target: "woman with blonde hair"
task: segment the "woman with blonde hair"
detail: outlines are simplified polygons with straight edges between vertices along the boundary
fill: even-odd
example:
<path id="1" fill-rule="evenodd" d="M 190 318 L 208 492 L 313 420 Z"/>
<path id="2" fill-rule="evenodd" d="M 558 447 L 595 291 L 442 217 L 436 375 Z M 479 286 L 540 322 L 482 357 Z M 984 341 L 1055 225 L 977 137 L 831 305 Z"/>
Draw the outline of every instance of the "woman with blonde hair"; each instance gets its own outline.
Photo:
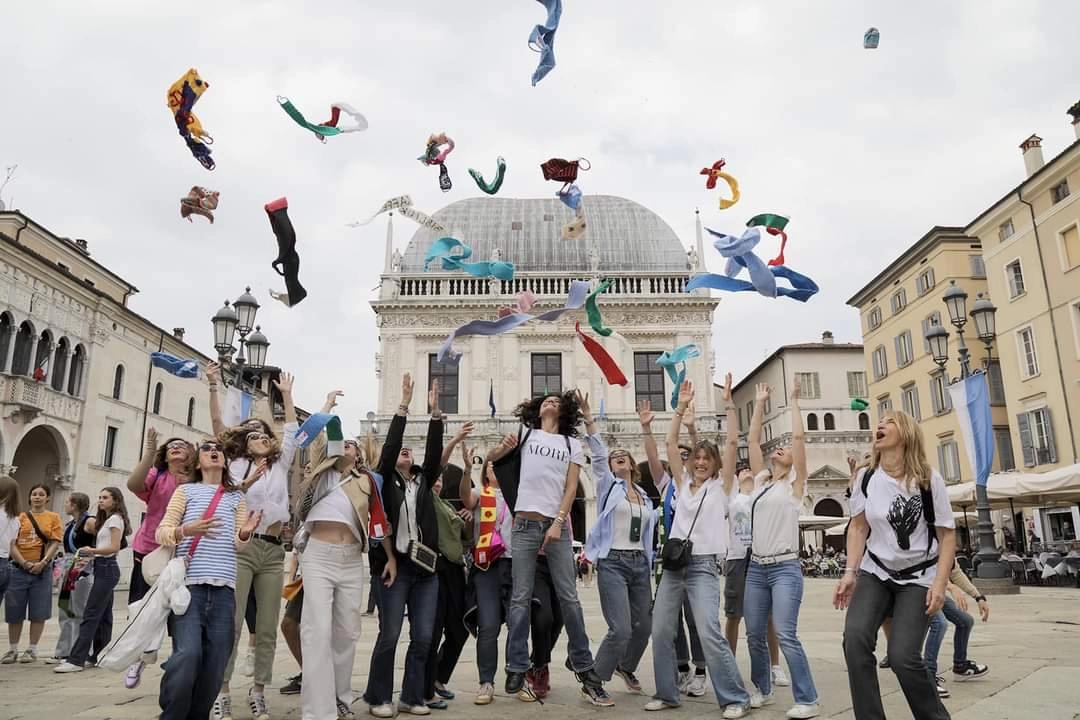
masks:
<path id="1" fill-rule="evenodd" d="M 851 519 L 847 542 L 847 565 L 834 593 L 834 607 L 847 610 L 843 644 L 855 717 L 873 720 L 885 717 L 875 664 L 874 651 L 878 629 L 891 610 L 893 632 L 889 634 L 887 656 L 916 720 L 943 720 L 949 718 L 922 657 L 922 644 L 930 620 L 942 607 L 955 553 L 954 521 L 943 479 L 927 462 L 921 429 L 908 414 L 898 411 L 886 411 L 877 425 L 870 467 L 863 471 L 854 485 L 851 500 Z"/>
<path id="2" fill-rule="evenodd" d="M 9 581 L 10 571 L 10 544 L 17 537 L 20 525 L 19 518 L 21 507 L 19 496 L 19 488 L 17 482 L 8 475 L 1 475 L 0 480 L 0 602 L 3 601 Z"/>

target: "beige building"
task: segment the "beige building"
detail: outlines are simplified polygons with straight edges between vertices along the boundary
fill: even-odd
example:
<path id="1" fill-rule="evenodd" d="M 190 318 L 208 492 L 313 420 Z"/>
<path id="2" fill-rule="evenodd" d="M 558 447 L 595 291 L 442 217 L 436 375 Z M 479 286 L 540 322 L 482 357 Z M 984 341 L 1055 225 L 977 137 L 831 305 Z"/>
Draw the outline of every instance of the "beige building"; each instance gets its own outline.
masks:
<path id="1" fill-rule="evenodd" d="M 151 366 L 148 354 L 158 350 L 205 365 L 209 359 L 183 341 L 184 329 L 167 331 L 135 312 L 128 304 L 138 289 L 91 257 L 87 241 L 59 237 L 18 211 L 0 213 L 0 472 L 12 474 L 26 493 L 33 484 L 44 483 L 53 490 L 52 508 L 62 514 L 64 501 L 71 491 L 85 492 L 94 501 L 103 486 L 125 487 L 127 476 L 140 457 L 147 426 L 156 427 L 163 439 L 175 436 L 197 441 L 211 434 L 206 379 L 183 379 Z M 127 504 L 134 524 L 138 523 L 144 505 L 129 494 Z M 270 418 L 270 410 L 261 391 L 256 393 L 255 414 Z M 261 385 L 276 369 L 266 368 L 262 377 L 252 378 Z M 275 403 L 275 416 L 284 413 L 279 403 Z"/>
<path id="2" fill-rule="evenodd" d="M 974 479 L 948 393 L 949 375 L 958 371 L 956 328 L 951 325 L 942 295 L 953 282 L 968 294 L 967 307 L 969 312 L 976 298 L 988 289 L 981 244 L 958 227 L 934 227 L 848 300 L 848 304 L 859 309 L 869 386 L 869 400 L 875 421 L 885 409 L 902 409 L 920 421 L 929 458 L 949 484 Z M 976 337 L 972 322 L 965 329 L 972 370 L 980 368 L 987 370 L 995 439 L 994 471 L 1013 469 L 1016 465 L 998 350 L 992 345 L 992 358 L 988 365 L 985 347 Z M 924 335 L 932 324 L 942 324 L 950 333 L 950 358 L 943 373 L 934 362 Z"/>
<path id="3" fill-rule="evenodd" d="M 1027 177 L 965 227 L 965 232 L 981 241 L 990 293 L 997 310 L 996 321 L 1008 415 L 1011 420 L 1013 445 L 1017 448 L 1017 465 L 1029 472 L 1043 472 L 1080 462 L 1080 215 L 1080 102 L 1070 108 L 1077 139 L 1048 163 L 1044 163 L 1040 138 L 1034 134 L 1021 144 Z M 1075 506 L 1040 510 L 1036 514 L 1036 534 L 1046 540 L 1076 540 L 1080 514 Z"/>
<path id="4" fill-rule="evenodd" d="M 852 399 L 866 397 L 867 389 L 862 346 L 857 344 L 835 343 L 831 332 L 825 331 L 820 342 L 782 345 L 735 385 L 733 395 L 739 418 L 739 432 L 742 437 L 747 433 L 753 410 L 756 384 L 767 383 L 773 387 L 773 394 L 765 408 L 762 432 L 763 450 L 767 457 L 776 447 L 791 445 L 792 415 L 788 395 L 793 378 L 799 374 L 802 386 L 800 405 L 806 436 L 809 477 L 808 498 L 803 509 L 803 515 L 848 516 L 848 503 L 845 493 L 849 481 L 848 456 L 861 456 L 871 442 L 871 412 L 852 409 Z M 721 407 L 718 384 L 715 388 L 717 407 Z"/>

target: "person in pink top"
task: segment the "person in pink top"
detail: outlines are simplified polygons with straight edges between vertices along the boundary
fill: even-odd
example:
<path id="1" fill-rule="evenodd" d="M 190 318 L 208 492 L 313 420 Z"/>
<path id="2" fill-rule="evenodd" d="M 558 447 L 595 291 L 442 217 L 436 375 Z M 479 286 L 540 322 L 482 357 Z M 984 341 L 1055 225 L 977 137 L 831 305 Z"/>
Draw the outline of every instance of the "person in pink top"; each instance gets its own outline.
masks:
<path id="1" fill-rule="evenodd" d="M 150 588 L 142 573 L 142 559 L 160 546 L 155 539 L 155 533 L 163 517 L 172 494 L 178 485 L 189 482 L 195 448 L 190 442 L 181 438 L 171 438 L 158 447 L 158 431 L 152 427 L 147 430 L 146 442 L 143 457 L 127 479 L 127 489 L 146 504 L 146 511 L 142 522 L 132 540 L 133 562 L 128 598 L 129 604 L 143 598 Z M 141 674 L 147 663 L 156 662 L 156 653 L 161 639 L 148 649 L 141 659 L 129 667 L 125 675 L 125 686 L 130 689 L 135 688 L 140 682 Z"/>

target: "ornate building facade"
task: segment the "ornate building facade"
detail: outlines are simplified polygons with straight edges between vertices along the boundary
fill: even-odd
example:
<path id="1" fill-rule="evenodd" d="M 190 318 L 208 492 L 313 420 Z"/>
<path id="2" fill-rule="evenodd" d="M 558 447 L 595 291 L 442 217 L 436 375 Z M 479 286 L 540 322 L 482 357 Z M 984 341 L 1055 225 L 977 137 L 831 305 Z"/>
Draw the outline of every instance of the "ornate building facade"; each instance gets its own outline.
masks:
<path id="1" fill-rule="evenodd" d="M 714 309 L 720 301 L 701 292 L 687 293 L 684 289 L 701 256 L 700 224 L 695 248 L 688 251 L 668 225 L 652 211 L 630 200 L 609 196 L 587 196 L 584 203 L 588 227 L 582 240 L 560 240 L 560 229 L 572 216 L 558 199 L 477 198 L 458 201 L 435 213 L 433 218 L 474 251 L 472 259 L 499 259 L 516 264 L 512 282 L 443 271 L 436 262 L 425 273 L 424 254 L 438 234 L 423 228 L 415 232 L 403 252 L 394 247 L 392 218 L 388 227 L 380 295 L 371 304 L 377 316 L 380 346 L 375 360 L 380 384 L 376 423 L 385 427 L 398 405 L 402 373 L 410 371 L 417 386 L 405 442 L 420 450 L 426 429 L 425 394 L 433 377 L 439 377 L 449 436 L 468 420 L 478 424 L 472 440 L 481 455 L 518 426 L 511 410 L 526 397 L 576 387 L 589 394 L 594 414 L 605 413 L 600 425 L 610 445 L 628 448 L 640 463 L 645 457 L 635 406 L 638 399 L 649 399 L 659 418 L 653 432 L 662 433 L 670 416 L 671 381 L 655 362 L 661 353 L 691 342 L 699 347 L 702 357 L 688 362 L 687 375 L 699 389 L 695 409 L 703 435 L 714 438 L 718 430 L 711 387 L 714 369 L 711 338 Z M 516 306 L 518 294 L 528 290 L 536 296 L 533 315 L 563 306 L 572 280 L 586 280 L 594 288 L 603 280 L 612 280 L 610 289 L 598 297 L 604 323 L 617 333 L 600 341 L 629 378 L 627 387 L 609 386 L 575 334 L 574 321 L 585 320 L 583 311 L 570 312 L 554 323 L 532 322 L 499 336 L 460 338 L 454 346 L 462 355 L 458 364 L 437 362 L 439 347 L 454 329 L 474 319 L 496 319 L 500 308 Z M 586 497 L 594 497 L 591 477 L 584 480 Z"/>

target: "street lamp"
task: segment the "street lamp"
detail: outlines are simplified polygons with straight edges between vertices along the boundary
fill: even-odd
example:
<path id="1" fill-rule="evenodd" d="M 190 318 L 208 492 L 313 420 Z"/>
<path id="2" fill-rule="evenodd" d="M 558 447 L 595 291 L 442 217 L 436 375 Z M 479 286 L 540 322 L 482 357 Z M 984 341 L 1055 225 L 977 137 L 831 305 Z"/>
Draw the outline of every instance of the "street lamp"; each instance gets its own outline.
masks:
<path id="1" fill-rule="evenodd" d="M 1007 564 L 1001 562 L 997 552 L 986 486 L 976 483 L 976 506 L 978 514 L 979 563 L 978 578 L 1004 578 L 1010 576 Z M 943 299 L 947 307 L 950 321 L 957 330 L 958 340 L 958 356 L 962 374 L 952 382 L 966 379 L 972 375 L 969 362 L 969 352 L 964 339 L 963 329 L 968 321 L 966 307 L 967 293 L 952 280 L 949 288 L 943 293 Z M 985 344 L 989 360 L 992 344 L 995 338 L 995 319 L 996 307 L 980 292 L 970 314 L 979 340 Z M 925 334 L 933 360 L 943 372 L 948 361 L 948 344 L 949 332 L 941 325 L 933 323 Z M 975 370 L 978 375 L 982 370 Z"/>
<path id="2" fill-rule="evenodd" d="M 265 365 L 267 351 L 270 343 L 259 327 L 254 324 L 260 305 L 250 291 L 251 287 L 246 287 L 245 292 L 230 305 L 228 299 L 212 318 L 214 334 L 214 345 L 219 357 L 219 364 L 224 366 L 236 351 L 236 356 L 233 361 L 237 367 L 235 384 L 239 387 L 243 388 L 243 373 L 245 365 L 256 371 L 261 370 Z M 239 348 L 234 350 L 233 339 L 238 334 Z M 245 347 L 247 347 L 250 357 L 245 359 Z M 223 375 L 222 382 L 226 382 Z"/>

